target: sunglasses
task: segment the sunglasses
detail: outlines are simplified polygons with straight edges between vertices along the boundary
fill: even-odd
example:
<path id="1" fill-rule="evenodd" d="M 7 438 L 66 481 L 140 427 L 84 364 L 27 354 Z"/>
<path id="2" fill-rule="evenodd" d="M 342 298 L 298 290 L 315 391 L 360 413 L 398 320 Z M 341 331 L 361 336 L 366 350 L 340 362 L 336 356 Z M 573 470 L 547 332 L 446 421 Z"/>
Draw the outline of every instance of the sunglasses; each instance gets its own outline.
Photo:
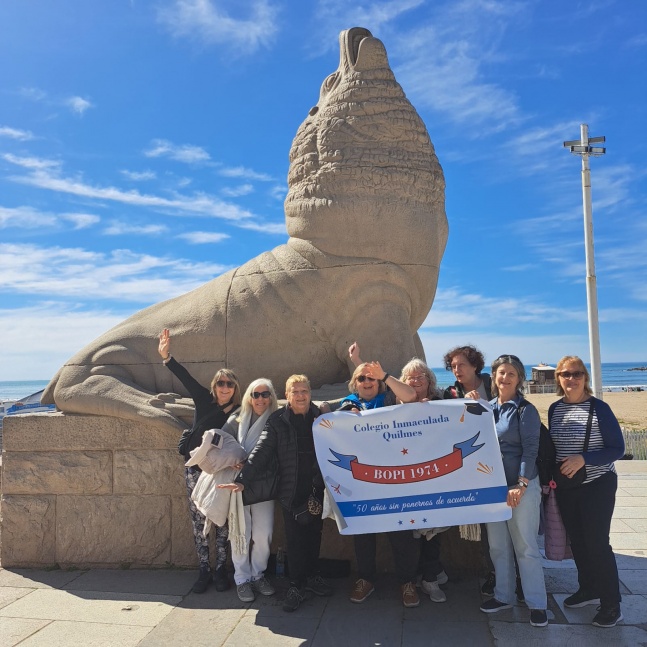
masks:
<path id="1" fill-rule="evenodd" d="M 222 388 L 224 387 L 233 388 L 235 387 L 235 383 L 229 380 L 217 380 L 216 382 L 216 386 Z"/>
<path id="2" fill-rule="evenodd" d="M 372 382 L 376 382 L 376 378 L 364 375 L 361 375 L 357 377 L 357 382 L 362 383 L 366 381 Z"/>
<path id="3" fill-rule="evenodd" d="M 520 359 L 515 355 L 509 354 L 504 354 L 506 355 L 501 355 L 497 358 L 496 362 L 503 360 L 506 364 L 505 360 L 508 359 L 515 361 L 521 364 L 522 363 Z"/>
<path id="4" fill-rule="evenodd" d="M 271 395 L 270 391 L 266 390 L 265 391 L 259 392 L 253 392 L 251 393 L 251 397 L 255 400 L 262 398 L 267 399 L 271 397 Z"/>
<path id="5" fill-rule="evenodd" d="M 566 379 L 568 379 L 572 378 L 578 380 L 583 378 L 585 374 L 583 371 L 578 371 L 572 372 L 564 371 L 559 373 L 559 377 Z"/>

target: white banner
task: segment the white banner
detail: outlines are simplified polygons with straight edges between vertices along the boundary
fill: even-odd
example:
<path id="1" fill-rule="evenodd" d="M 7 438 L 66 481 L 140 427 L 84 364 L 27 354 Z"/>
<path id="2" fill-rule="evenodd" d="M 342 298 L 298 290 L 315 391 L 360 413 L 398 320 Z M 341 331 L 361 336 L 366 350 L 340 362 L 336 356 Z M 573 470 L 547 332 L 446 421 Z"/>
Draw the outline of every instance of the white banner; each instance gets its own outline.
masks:
<path id="1" fill-rule="evenodd" d="M 336 412 L 322 415 L 315 422 L 313 428 L 317 457 L 329 494 L 335 502 L 339 529 L 343 535 L 438 527 L 511 519 L 511 510 L 506 504 L 507 488 L 491 406 L 483 400 L 443 400 L 399 405 L 354 413 Z"/>

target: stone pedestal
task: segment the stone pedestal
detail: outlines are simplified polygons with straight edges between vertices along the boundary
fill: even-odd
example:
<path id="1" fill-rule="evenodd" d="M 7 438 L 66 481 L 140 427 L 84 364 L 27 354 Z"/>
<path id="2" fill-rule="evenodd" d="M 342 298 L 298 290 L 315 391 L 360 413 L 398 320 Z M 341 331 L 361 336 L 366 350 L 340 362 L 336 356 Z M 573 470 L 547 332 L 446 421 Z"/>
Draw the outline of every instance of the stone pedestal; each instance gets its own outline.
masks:
<path id="1" fill-rule="evenodd" d="M 2 460 L 2 498 L 0 506 L 0 560 L 3 567 L 135 567 L 197 566 L 183 476 L 183 460 L 176 450 L 178 432 L 118 418 L 55 413 L 5 417 Z M 478 545 L 460 540 L 456 528 L 443 536 L 443 559 L 454 567 L 471 568 L 478 566 Z M 334 521 L 325 520 L 321 557 L 349 560 L 355 568 L 353 539 L 339 535 Z M 393 567 L 388 542 L 381 536 L 378 541 L 378 571 L 391 571 Z M 277 504 L 273 548 L 285 546 L 281 511 Z"/>

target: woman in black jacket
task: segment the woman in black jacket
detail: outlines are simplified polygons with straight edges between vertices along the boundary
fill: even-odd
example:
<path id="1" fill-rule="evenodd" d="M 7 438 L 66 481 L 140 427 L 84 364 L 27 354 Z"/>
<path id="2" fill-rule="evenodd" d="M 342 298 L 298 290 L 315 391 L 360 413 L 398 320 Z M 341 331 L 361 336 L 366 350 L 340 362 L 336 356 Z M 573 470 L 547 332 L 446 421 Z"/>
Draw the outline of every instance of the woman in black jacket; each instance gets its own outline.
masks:
<path id="1" fill-rule="evenodd" d="M 485 363 L 484 356 L 477 348 L 471 345 L 454 347 L 445 354 L 443 359 L 446 371 L 452 371 L 456 379 L 455 384 L 446 388 L 443 394 L 443 399 L 452 399 L 470 397 L 479 397 L 489 401 L 492 397 L 490 375 L 481 373 Z"/>
<path id="2" fill-rule="evenodd" d="M 222 429 L 230 415 L 239 409 L 241 401 L 240 385 L 236 376 L 230 369 L 221 369 L 217 371 L 208 389 L 197 382 L 184 367 L 170 355 L 170 332 L 165 328 L 160 335 L 158 350 L 164 364 L 178 378 L 193 400 L 195 405 L 193 426 L 183 434 L 178 449 L 187 461 L 190 457 L 190 451 L 201 445 L 204 432 L 211 429 Z M 195 593 L 204 593 L 214 578 L 217 591 L 226 591 L 230 585 L 226 568 L 228 541 L 228 525 L 216 526 L 216 562 L 213 578 L 211 573 L 208 541 L 204 534 L 205 517 L 199 512 L 191 498 L 192 492 L 202 471 L 196 466 L 185 467 L 185 476 L 196 549 L 200 563 L 200 576 L 191 590 Z"/>
<path id="3" fill-rule="evenodd" d="M 314 421 L 322 411 L 312 403 L 310 383 L 306 375 L 293 375 L 288 378 L 286 385 L 287 404 L 269 416 L 258 442 L 234 482 L 217 486 L 235 491 L 244 491 L 265 478 L 270 467 L 274 466 L 278 479 L 275 495 L 282 508 L 284 523 L 290 583 L 283 608 L 287 612 L 297 611 L 307 592 L 322 596 L 331 595 L 332 589 L 317 572 L 322 528 L 322 507 L 324 482 L 316 459 L 312 426 Z"/>

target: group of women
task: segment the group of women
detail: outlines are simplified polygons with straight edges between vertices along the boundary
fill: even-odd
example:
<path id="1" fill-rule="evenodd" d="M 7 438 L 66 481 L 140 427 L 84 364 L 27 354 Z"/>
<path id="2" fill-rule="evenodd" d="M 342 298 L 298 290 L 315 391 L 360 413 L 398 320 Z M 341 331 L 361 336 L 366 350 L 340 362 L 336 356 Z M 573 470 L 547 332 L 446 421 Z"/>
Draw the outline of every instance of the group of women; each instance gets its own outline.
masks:
<path id="1" fill-rule="evenodd" d="M 414 358 L 403 368 L 399 380 L 385 371 L 377 361 L 363 363 L 357 343 L 349 347 L 349 357 L 356 367 L 349 383 L 350 395 L 339 403 L 340 410 L 358 411 L 396 404 L 454 398 L 487 399 L 492 407 L 508 489 L 507 504 L 512 510 L 511 520 L 486 524 L 494 586 L 482 591 L 492 596 L 479 607 L 484 613 L 494 613 L 512 607 L 516 599 L 524 599 L 530 611 L 531 626 L 547 626 L 547 600 L 541 557 L 537 543 L 542 493 L 536 466 L 541 424 L 537 409 L 523 397 L 525 367 L 516 355 L 501 355 L 492 364 L 491 376 L 483 373 L 484 357 L 474 346 L 458 346 L 444 355 L 445 366 L 455 374 L 455 384 L 440 392 L 434 374 L 422 360 Z M 558 400 L 549 409 L 549 427 L 560 472 L 569 480 L 580 470 L 586 471 L 582 484 L 572 488 L 556 488 L 557 499 L 578 571 L 579 590 L 564 601 L 566 607 L 599 606 L 592 624 L 610 628 L 622 619 L 617 565 L 608 539 L 618 480 L 613 463 L 624 454 L 624 443 L 619 424 L 607 404 L 592 396 L 588 371 L 580 358 L 568 355 L 559 361 L 556 372 Z M 170 331 L 161 332 L 158 350 L 166 366 L 178 377 L 195 402 L 194 424 L 180 445 L 185 457 L 199 444 L 205 431 L 216 427 L 235 436 L 248 453 L 252 451 L 270 414 L 279 407 L 271 380 L 261 378 L 251 383 L 241 398 L 237 376 L 227 369 L 218 370 L 208 390 L 202 386 L 170 355 Z M 392 549 L 403 602 L 408 608 L 420 605 L 415 580 L 421 574 L 421 588 L 435 603 L 447 600 L 440 586 L 448 581 L 440 560 L 440 534 L 416 539 L 411 532 L 386 533 Z M 248 555 L 232 555 L 238 595 L 245 603 L 254 600 L 254 592 L 271 596 L 275 590 L 265 576 L 273 528 L 273 500 L 244 506 L 247 545 L 253 546 Z M 350 601 L 361 604 L 373 593 L 376 576 L 376 534 L 354 535 L 358 577 L 351 588 Z M 192 590 L 203 593 L 212 581 L 208 544 L 203 534 L 204 518 L 190 499 L 199 475 L 198 467 L 187 467 L 185 473 L 196 547 L 200 563 L 200 575 Z M 227 526 L 216 528 L 217 553 L 214 579 L 218 591 L 229 587 L 225 564 L 227 557 Z M 320 410 L 329 410 L 326 402 Z"/>

